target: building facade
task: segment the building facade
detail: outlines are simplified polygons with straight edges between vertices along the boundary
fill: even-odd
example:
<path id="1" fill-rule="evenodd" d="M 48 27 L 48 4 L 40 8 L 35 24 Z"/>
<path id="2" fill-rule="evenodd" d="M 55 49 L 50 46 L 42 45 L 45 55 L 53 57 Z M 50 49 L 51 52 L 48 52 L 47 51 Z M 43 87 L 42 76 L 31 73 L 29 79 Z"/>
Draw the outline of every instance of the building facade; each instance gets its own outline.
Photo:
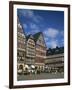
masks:
<path id="1" fill-rule="evenodd" d="M 17 69 L 20 70 L 20 69 L 23 70 L 25 63 L 26 49 L 26 38 L 21 25 L 18 18 L 17 19 Z"/>
<path id="2" fill-rule="evenodd" d="M 57 48 L 59 47 L 53 49 L 49 49 L 47 52 L 47 57 L 45 61 L 45 65 L 49 73 L 50 72 L 64 72 L 64 48 L 63 47 Z"/>
<path id="3" fill-rule="evenodd" d="M 26 63 L 29 67 L 30 66 L 35 64 L 35 44 L 34 39 L 32 35 L 28 35 L 26 38 Z"/>
<path id="4" fill-rule="evenodd" d="M 18 17 L 17 20 L 17 70 L 23 70 L 25 69 L 25 65 L 31 66 L 32 65 L 36 67 L 40 70 L 45 70 L 45 67 L 48 71 L 49 72 L 64 72 L 64 47 L 60 47 L 60 48 L 58 47 L 51 49 L 49 47 L 48 51 L 45 43 L 44 37 L 42 32 L 39 32 L 33 35 L 29 34 L 31 35 L 25 36 L 25 32 L 24 34 L 23 29 L 20 23 Z"/>
<path id="5" fill-rule="evenodd" d="M 35 66 L 39 67 L 38 68 L 43 70 L 44 69 L 44 65 L 46 64 L 44 64 L 46 56 L 46 46 L 42 32 L 37 32 L 39 33 L 34 34 L 34 36 L 36 47 L 36 53 L 35 62 Z"/>
<path id="6" fill-rule="evenodd" d="M 25 36 L 25 34 L 21 25 L 18 18 L 17 19 L 17 70 L 24 70 L 26 65 L 30 66 L 32 65 L 36 67 L 40 70 L 44 70 L 47 69 L 49 73 L 50 72 L 64 72 L 64 47 L 59 47 L 61 48 L 57 47 L 52 49 L 49 48 L 47 51 L 47 49 L 44 38 L 43 33 L 41 32 L 35 33 L 37 34 L 31 35 L 31 34 L 27 36 Z"/>

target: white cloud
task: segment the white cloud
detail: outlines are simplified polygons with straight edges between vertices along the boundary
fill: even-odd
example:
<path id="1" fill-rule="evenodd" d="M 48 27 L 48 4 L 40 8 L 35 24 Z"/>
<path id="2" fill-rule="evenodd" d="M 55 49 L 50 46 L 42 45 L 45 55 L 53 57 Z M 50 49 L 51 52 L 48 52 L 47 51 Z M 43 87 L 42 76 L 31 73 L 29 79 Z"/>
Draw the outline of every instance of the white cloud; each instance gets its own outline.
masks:
<path id="1" fill-rule="evenodd" d="M 28 27 L 27 24 L 23 24 L 23 28 L 27 29 L 26 28 Z"/>
<path id="2" fill-rule="evenodd" d="M 37 23 L 41 22 L 43 19 L 42 17 L 38 15 L 34 15 L 34 16 L 33 20 Z"/>
<path id="3" fill-rule="evenodd" d="M 51 43 L 51 47 L 53 48 L 57 48 L 55 47 L 58 46 L 56 41 L 52 41 Z"/>
<path id="4" fill-rule="evenodd" d="M 30 23 L 30 28 L 33 29 L 38 29 L 38 26 L 34 23 Z"/>
<path id="5" fill-rule="evenodd" d="M 38 30 L 32 30 L 29 32 L 27 32 L 27 35 L 32 34 L 34 34 L 40 31 Z"/>
<path id="6" fill-rule="evenodd" d="M 57 45 L 58 47 L 58 42 L 56 40 L 51 40 L 49 43 L 49 41 L 46 43 L 48 47 L 49 46 L 52 48 L 56 48 Z"/>
<path id="7" fill-rule="evenodd" d="M 27 29 L 29 26 L 30 30 L 29 32 L 27 32 L 27 35 L 32 34 L 34 34 L 40 31 L 40 29 L 37 24 L 33 23 L 29 23 L 29 25 L 25 24 L 23 24 L 23 28 Z"/>
<path id="8" fill-rule="evenodd" d="M 45 42 L 46 42 L 50 39 L 47 37 L 43 37 L 45 38 Z"/>
<path id="9" fill-rule="evenodd" d="M 20 11 L 20 12 L 23 16 L 28 17 L 33 17 L 34 16 L 33 11 L 29 10 L 23 10 L 25 9 L 21 10 Z"/>
<path id="10" fill-rule="evenodd" d="M 61 40 L 61 45 L 64 45 L 64 39 Z"/>
<path id="11" fill-rule="evenodd" d="M 59 33 L 59 30 L 53 28 L 49 28 L 44 31 L 45 36 L 47 36 L 51 38 L 55 38 Z"/>
<path id="12" fill-rule="evenodd" d="M 48 46 L 52 48 L 56 48 L 54 47 L 62 45 L 64 44 L 64 39 L 62 39 L 64 35 L 64 31 L 52 28 L 49 28 L 47 29 L 43 32 L 45 36 L 45 41 L 47 45 Z M 60 40 L 58 39 L 61 38 Z"/>
<path id="13" fill-rule="evenodd" d="M 64 36 L 64 31 L 61 31 L 61 35 Z"/>
<path id="14" fill-rule="evenodd" d="M 64 39 L 62 39 L 62 42 L 64 42 Z"/>
<path id="15" fill-rule="evenodd" d="M 31 10 L 26 10 L 22 9 L 24 10 L 20 10 L 20 12 L 24 17 L 32 19 L 34 22 L 38 23 L 42 20 L 44 19 L 40 16 L 39 15 L 35 15 L 35 13 Z"/>

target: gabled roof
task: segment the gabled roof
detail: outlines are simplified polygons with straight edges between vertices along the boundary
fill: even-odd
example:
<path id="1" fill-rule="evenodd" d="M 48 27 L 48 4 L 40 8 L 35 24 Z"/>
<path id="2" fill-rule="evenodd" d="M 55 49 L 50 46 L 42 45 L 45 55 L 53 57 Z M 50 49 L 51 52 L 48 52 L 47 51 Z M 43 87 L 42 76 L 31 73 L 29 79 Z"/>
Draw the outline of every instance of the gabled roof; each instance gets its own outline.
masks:
<path id="1" fill-rule="evenodd" d="M 32 34 L 30 34 L 26 36 L 26 40 L 27 40 L 32 36 L 33 38 Z"/>
<path id="2" fill-rule="evenodd" d="M 23 33 L 26 37 L 25 31 L 22 24 L 21 23 L 18 16 L 17 17 L 17 24 L 20 24 L 21 26 L 21 28 L 17 27 L 19 28 L 18 31 L 19 32 Z"/>
<path id="3" fill-rule="evenodd" d="M 39 32 L 33 35 L 35 42 L 37 41 L 39 37 L 42 33 L 43 32 Z"/>

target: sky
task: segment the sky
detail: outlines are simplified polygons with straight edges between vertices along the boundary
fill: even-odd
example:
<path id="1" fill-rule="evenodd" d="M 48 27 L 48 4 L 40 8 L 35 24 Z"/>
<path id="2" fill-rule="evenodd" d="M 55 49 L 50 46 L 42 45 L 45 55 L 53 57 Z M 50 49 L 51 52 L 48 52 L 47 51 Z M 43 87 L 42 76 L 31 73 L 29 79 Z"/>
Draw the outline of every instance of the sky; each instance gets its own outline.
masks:
<path id="1" fill-rule="evenodd" d="M 56 46 L 60 47 L 64 46 L 64 12 L 62 11 L 57 11 L 43 10 L 39 10 L 25 9 L 17 9 L 17 14 L 20 22 L 26 35 L 38 33 L 36 32 L 42 32 L 44 36 L 44 38 L 47 48 L 55 48 Z"/>

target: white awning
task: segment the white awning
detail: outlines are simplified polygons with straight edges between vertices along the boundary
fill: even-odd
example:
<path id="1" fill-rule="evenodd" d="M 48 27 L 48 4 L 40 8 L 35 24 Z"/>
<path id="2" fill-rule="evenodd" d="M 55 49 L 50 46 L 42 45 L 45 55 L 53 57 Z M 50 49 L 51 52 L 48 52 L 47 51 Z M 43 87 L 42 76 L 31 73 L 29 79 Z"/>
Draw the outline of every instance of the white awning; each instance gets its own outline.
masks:
<path id="1" fill-rule="evenodd" d="M 25 65 L 25 68 L 29 68 L 29 66 L 27 65 Z"/>
<path id="2" fill-rule="evenodd" d="M 33 65 L 31 65 L 31 68 L 35 68 L 35 66 Z"/>

